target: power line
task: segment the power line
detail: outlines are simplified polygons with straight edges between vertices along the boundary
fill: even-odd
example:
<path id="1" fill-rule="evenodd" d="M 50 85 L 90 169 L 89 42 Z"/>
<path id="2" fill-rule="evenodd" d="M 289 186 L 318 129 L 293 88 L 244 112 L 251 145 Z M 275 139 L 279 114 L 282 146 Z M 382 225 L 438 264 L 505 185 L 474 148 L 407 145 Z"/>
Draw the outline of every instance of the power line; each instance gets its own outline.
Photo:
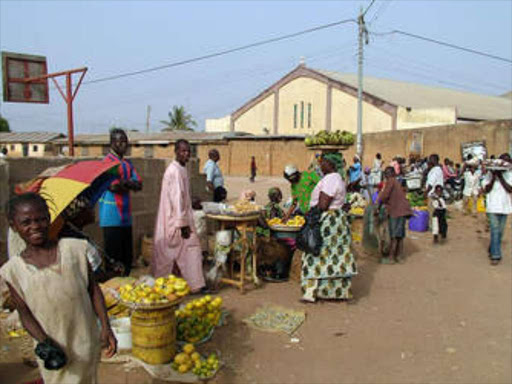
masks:
<path id="1" fill-rule="evenodd" d="M 260 46 L 288 39 L 325 29 L 351 22 L 357 22 L 353 19 L 347 19 L 311 28 L 297 32 L 248 44 L 234 48 L 229 49 L 210 54 L 197 57 L 163 65 L 153 67 L 141 70 L 95 79 L 83 82 L 83 84 L 90 84 L 114 80 L 117 79 L 156 71 L 179 66 L 217 57 L 232 53 L 241 51 Z"/>
<path id="2" fill-rule="evenodd" d="M 484 52 L 450 43 L 445 42 L 431 38 L 422 36 L 404 31 L 398 30 L 391 30 L 393 31 L 381 33 L 377 32 L 369 32 L 372 34 L 378 36 L 383 36 L 387 35 L 398 34 L 418 39 L 436 44 L 445 46 L 467 52 L 505 62 L 512 63 L 512 60 Z"/>
<path id="3" fill-rule="evenodd" d="M 362 17 L 364 17 L 368 11 L 372 6 L 374 4 L 376 0 L 372 0 L 372 2 L 370 4 L 362 14 Z"/>

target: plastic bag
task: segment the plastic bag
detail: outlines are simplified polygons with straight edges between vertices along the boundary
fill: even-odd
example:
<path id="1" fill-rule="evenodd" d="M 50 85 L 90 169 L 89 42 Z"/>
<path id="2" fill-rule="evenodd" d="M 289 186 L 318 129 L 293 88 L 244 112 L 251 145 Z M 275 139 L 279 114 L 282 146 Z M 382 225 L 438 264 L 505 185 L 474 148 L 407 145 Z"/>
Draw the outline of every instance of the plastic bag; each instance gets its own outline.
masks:
<path id="1" fill-rule="evenodd" d="M 320 250 L 323 242 L 320 229 L 321 227 L 320 219 L 322 212 L 317 207 L 313 207 L 306 215 L 305 218 L 306 222 L 299 232 L 296 241 L 298 250 L 299 249 L 306 253 L 312 254 L 316 256 L 320 255 Z"/>

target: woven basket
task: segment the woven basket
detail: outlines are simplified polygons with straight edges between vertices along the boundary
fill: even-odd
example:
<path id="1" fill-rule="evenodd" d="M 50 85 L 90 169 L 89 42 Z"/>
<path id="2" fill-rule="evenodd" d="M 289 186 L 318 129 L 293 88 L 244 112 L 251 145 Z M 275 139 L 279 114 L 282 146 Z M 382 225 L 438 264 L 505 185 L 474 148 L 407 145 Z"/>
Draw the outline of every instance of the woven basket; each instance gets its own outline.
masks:
<path id="1" fill-rule="evenodd" d="M 141 246 L 141 255 L 143 260 L 146 265 L 150 265 L 153 253 L 153 247 L 154 249 L 153 240 L 152 236 L 144 235 L 142 239 Z"/>

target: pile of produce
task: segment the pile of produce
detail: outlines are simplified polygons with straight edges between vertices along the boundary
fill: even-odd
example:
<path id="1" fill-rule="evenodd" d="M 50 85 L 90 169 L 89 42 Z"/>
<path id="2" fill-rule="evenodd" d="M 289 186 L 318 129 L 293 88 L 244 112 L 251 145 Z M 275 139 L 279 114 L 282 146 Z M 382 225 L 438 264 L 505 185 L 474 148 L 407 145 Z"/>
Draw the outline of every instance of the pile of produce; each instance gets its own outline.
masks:
<path id="1" fill-rule="evenodd" d="M 365 211 L 365 208 L 360 207 L 356 207 L 352 206 L 350 210 L 350 214 L 352 215 L 359 216 L 363 216 Z"/>
<path id="2" fill-rule="evenodd" d="M 422 207 L 426 206 L 426 201 L 424 196 L 422 193 L 412 192 L 408 192 L 406 196 L 412 208 L 418 207 Z"/>
<path id="3" fill-rule="evenodd" d="M 349 146 L 354 144 L 355 140 L 355 135 L 349 132 L 345 131 L 341 131 L 329 132 L 324 130 L 319 132 L 312 136 L 307 136 L 305 139 L 305 145 L 308 147 L 312 146 L 327 145 L 334 145 Z"/>
<path id="4" fill-rule="evenodd" d="M 228 213 L 230 212 L 240 214 L 248 213 L 253 212 L 257 212 L 261 210 L 261 207 L 256 204 L 253 202 L 245 200 L 240 200 L 236 202 L 233 205 L 228 207 Z"/>
<path id="5" fill-rule="evenodd" d="M 283 222 L 281 218 L 274 218 L 266 221 L 269 226 L 275 226 L 279 225 L 280 226 L 301 227 L 305 224 L 305 219 L 303 216 L 297 215 L 290 219 L 285 223 Z"/>
<path id="6" fill-rule="evenodd" d="M 105 304 L 110 318 L 116 318 L 129 317 L 131 309 L 121 303 L 120 303 L 119 299 L 116 294 L 122 286 L 129 284 L 135 284 L 136 279 L 132 277 L 117 277 L 100 284 L 99 285 L 102 292 L 105 300 Z"/>
<path id="7" fill-rule="evenodd" d="M 195 349 L 194 344 L 187 344 L 183 346 L 183 351 L 176 355 L 172 364 L 172 368 L 180 373 L 186 373 L 190 371 L 201 378 L 212 378 L 219 368 L 219 361 L 217 356 L 215 353 L 211 353 L 205 360 Z"/>
<path id="8" fill-rule="evenodd" d="M 130 304 L 141 304 L 146 305 L 170 303 L 190 293 L 190 289 L 186 281 L 171 274 L 166 278 L 161 277 L 156 279 L 153 286 L 143 282 L 139 284 L 126 284 L 120 287 L 119 290 L 120 297 L 123 302 Z"/>
<path id="9" fill-rule="evenodd" d="M 196 343 L 203 340 L 209 336 L 215 326 L 219 325 L 221 317 L 222 297 L 212 298 L 209 294 L 203 297 L 189 302 L 181 308 L 175 311 L 177 322 L 177 340 L 192 343 Z"/>

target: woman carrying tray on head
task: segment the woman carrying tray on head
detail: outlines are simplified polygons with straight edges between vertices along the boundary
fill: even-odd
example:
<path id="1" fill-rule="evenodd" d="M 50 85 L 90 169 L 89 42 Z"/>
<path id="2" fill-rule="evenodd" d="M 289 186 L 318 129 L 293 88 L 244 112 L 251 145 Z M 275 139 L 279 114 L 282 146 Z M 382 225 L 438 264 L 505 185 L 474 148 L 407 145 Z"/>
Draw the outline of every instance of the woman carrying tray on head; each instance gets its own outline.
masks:
<path id="1" fill-rule="evenodd" d="M 320 177 L 317 172 L 311 171 L 299 172 L 296 166 L 291 164 L 285 166 L 284 173 L 284 178 L 291 183 L 291 189 L 292 203 L 288 210 L 283 217 L 283 221 L 285 222 L 299 209 L 301 214 L 304 214 L 308 211 L 312 193 L 315 187 L 320 180 Z"/>
<path id="2" fill-rule="evenodd" d="M 319 256 L 305 253 L 302 260 L 301 284 L 303 294 L 302 301 L 313 302 L 317 299 L 342 299 L 347 300 L 352 298 L 351 285 L 351 277 L 357 274 L 357 270 L 354 257 L 351 251 L 351 236 L 347 213 L 343 209 L 346 191 L 345 184 L 340 174 L 343 170 L 342 154 L 338 153 L 328 153 L 321 156 L 320 165 L 324 175 L 313 191 L 310 204 L 312 209 L 316 208 L 322 211 L 320 222 L 321 227 L 322 245 Z"/>

